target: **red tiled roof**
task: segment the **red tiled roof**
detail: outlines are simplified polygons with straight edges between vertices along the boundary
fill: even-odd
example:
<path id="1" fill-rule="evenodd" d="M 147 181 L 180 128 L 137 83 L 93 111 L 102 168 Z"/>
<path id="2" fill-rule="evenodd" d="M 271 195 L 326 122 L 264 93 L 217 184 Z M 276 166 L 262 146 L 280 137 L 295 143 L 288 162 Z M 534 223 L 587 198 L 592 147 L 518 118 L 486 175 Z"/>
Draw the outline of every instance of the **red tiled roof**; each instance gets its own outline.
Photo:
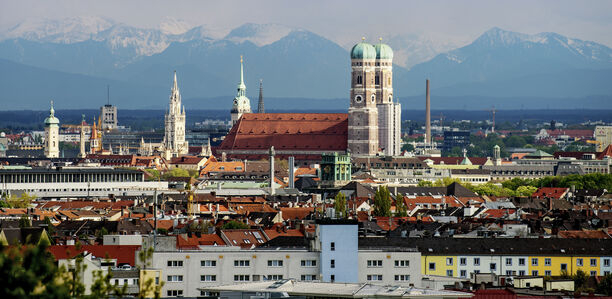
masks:
<path id="1" fill-rule="evenodd" d="M 193 235 L 190 237 L 185 238 L 181 235 L 177 235 L 177 247 L 180 249 L 199 249 L 199 246 L 222 246 L 226 244 L 218 235 L 214 234 L 203 234 L 199 237 Z"/>
<path id="2" fill-rule="evenodd" d="M 136 245 L 85 245 L 81 246 L 80 250 L 77 250 L 75 245 L 54 245 L 49 247 L 49 251 L 52 253 L 56 260 L 63 259 L 69 259 L 73 258 L 80 253 L 86 251 L 92 253 L 93 256 L 103 258 L 117 259 L 117 264 L 128 264 L 135 267 L 135 252 L 142 246 Z"/>
<path id="3" fill-rule="evenodd" d="M 515 210 L 507 209 L 488 209 L 481 214 L 481 218 L 498 219 L 502 218 L 505 216 L 516 213 L 515 212 Z"/>
<path id="4" fill-rule="evenodd" d="M 597 158 L 597 159 L 601 160 L 607 156 L 610 157 L 612 157 L 612 144 L 608 145 L 602 152 L 598 153 Z"/>
<path id="5" fill-rule="evenodd" d="M 189 165 L 198 164 L 203 160 L 207 159 L 203 157 L 189 156 L 180 156 L 182 157 L 178 157 L 172 158 L 170 164 L 185 164 Z"/>
<path id="6" fill-rule="evenodd" d="M 584 139 L 585 138 L 592 138 L 594 134 L 594 130 L 546 130 L 549 136 L 554 137 L 562 135 L 566 135 L 571 137 Z"/>
<path id="7" fill-rule="evenodd" d="M 220 232 L 230 243 L 226 245 L 235 246 L 239 246 L 243 248 L 249 248 L 253 246 L 258 246 L 268 241 L 267 236 L 261 231 L 257 229 L 227 229 Z"/>
<path id="8" fill-rule="evenodd" d="M 279 208 L 282 213 L 283 220 L 284 219 L 292 219 L 290 220 L 296 219 L 301 220 L 308 216 L 309 215 L 314 212 L 314 207 L 310 208 Z"/>
<path id="9" fill-rule="evenodd" d="M 566 194 L 569 189 L 570 188 L 560 188 L 546 187 L 542 187 L 532 194 L 531 197 L 538 197 L 543 198 L 545 197 L 550 198 L 559 199 Z"/>
<path id="10" fill-rule="evenodd" d="M 345 151 L 347 147 L 348 125 L 348 114 L 343 113 L 249 113 L 243 114 L 240 119 L 232 128 L 222 143 L 216 150 L 217 154 L 230 150 L 267 150 L 273 145 L 277 151 L 311 151 L 316 152 L 333 150 L 338 151 Z M 253 160 L 259 159 L 262 155 L 251 155 Z"/>
<path id="11" fill-rule="evenodd" d="M 559 231 L 558 233 L 558 237 L 563 238 L 569 238 L 574 239 L 578 238 L 591 239 L 608 239 L 611 237 L 606 232 L 597 230 L 598 231 Z"/>
<path id="12" fill-rule="evenodd" d="M 283 230 L 280 228 L 271 228 L 273 229 L 268 229 L 264 230 L 266 234 L 269 238 L 271 240 L 279 236 L 288 236 L 299 237 L 303 237 L 304 235 L 300 230 L 296 229 L 289 229 Z"/>

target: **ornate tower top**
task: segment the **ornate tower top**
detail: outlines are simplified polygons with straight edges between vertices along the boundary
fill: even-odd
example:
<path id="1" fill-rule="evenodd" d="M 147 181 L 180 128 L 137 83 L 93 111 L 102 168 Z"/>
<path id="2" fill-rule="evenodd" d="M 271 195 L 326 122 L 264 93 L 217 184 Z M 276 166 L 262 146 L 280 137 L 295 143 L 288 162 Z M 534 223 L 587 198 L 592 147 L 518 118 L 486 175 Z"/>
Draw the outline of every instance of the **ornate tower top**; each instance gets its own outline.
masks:
<path id="1" fill-rule="evenodd" d="M 244 82 L 243 60 L 243 56 L 241 54 L 240 61 L 240 81 L 237 88 L 237 94 L 234 99 L 232 108 L 231 112 L 240 114 L 245 113 L 251 113 L 250 100 L 246 96 L 246 86 Z"/>
<path id="2" fill-rule="evenodd" d="M 55 111 L 53 105 L 53 100 L 51 100 L 50 104 L 50 111 L 49 109 L 50 114 L 45 120 L 45 125 L 58 125 L 59 123 L 59 119 L 54 116 Z"/>

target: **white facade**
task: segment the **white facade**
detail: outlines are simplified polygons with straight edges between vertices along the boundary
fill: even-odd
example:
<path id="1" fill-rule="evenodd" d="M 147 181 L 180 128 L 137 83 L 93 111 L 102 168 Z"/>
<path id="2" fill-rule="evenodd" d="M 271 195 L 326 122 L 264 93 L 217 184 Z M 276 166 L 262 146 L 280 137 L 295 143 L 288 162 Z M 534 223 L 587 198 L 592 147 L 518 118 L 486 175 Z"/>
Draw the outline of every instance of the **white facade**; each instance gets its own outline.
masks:
<path id="1" fill-rule="evenodd" d="M 243 250 L 231 247 L 211 247 L 196 251 L 166 252 L 154 252 L 152 268 L 162 270 L 162 279 L 165 283 L 162 290 L 162 296 L 171 296 L 181 290 L 184 297 L 195 297 L 201 295 L 199 288 L 212 286 L 245 283 L 256 281 L 285 279 L 290 278 L 307 281 L 319 279 L 319 253 L 306 250 L 273 250 Z"/>
<path id="2" fill-rule="evenodd" d="M 415 286 L 420 286 L 422 277 L 420 269 L 420 264 L 421 256 L 419 252 L 415 251 L 398 251 L 392 252 L 388 251 L 382 250 L 359 250 L 358 257 L 358 272 L 359 274 L 358 283 L 371 283 L 388 285 Z"/>
<path id="3" fill-rule="evenodd" d="M 458 256 L 456 261 L 458 273 L 454 276 L 470 278 L 470 273 L 493 273 L 497 275 L 504 275 L 521 276 L 530 275 L 529 270 L 529 256 L 506 256 L 484 255 L 466 255 L 464 256 Z"/>
<path id="4" fill-rule="evenodd" d="M 54 115 L 55 111 L 53 107 L 53 102 L 51 102 L 50 115 L 45 120 L 44 152 L 46 158 L 59 158 L 59 121 Z"/>
<path id="5" fill-rule="evenodd" d="M 182 155 L 188 154 L 188 143 L 185 139 L 185 132 L 186 116 L 184 107 L 181 102 L 181 97 L 177 82 L 176 72 L 174 72 L 174 80 L 170 98 L 169 109 L 165 116 L 165 133 L 162 150 L 164 157 L 168 159 Z"/>
<path id="6" fill-rule="evenodd" d="M 117 107 L 109 104 L 105 105 L 100 108 L 101 130 L 113 130 L 117 128 Z"/>
<path id="7" fill-rule="evenodd" d="M 237 122 L 244 113 L 252 113 L 250 104 L 250 100 L 246 96 L 246 86 L 244 82 L 243 61 L 242 55 L 240 61 L 241 64 L 240 81 L 237 88 L 237 94 L 233 101 L 231 112 L 231 122 L 232 126 Z"/>

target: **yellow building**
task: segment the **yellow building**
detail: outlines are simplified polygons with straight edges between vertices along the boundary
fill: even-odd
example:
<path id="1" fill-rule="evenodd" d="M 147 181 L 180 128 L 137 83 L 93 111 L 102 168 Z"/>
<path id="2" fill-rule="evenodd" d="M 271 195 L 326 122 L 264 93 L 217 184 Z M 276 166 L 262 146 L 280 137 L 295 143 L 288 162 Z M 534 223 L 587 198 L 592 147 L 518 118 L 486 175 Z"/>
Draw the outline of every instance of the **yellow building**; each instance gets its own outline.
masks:
<path id="1" fill-rule="evenodd" d="M 600 257 L 591 257 L 587 256 L 583 257 L 561 256 L 530 256 L 528 261 L 529 267 L 529 275 L 536 276 L 561 276 L 565 271 L 569 274 L 575 274 L 579 269 L 591 276 L 596 276 L 600 275 L 599 261 Z"/>
<path id="2" fill-rule="evenodd" d="M 454 277 L 458 276 L 457 269 L 457 262 L 458 264 L 457 256 L 449 256 L 423 255 L 421 258 L 421 270 L 423 275 L 445 276 Z"/>

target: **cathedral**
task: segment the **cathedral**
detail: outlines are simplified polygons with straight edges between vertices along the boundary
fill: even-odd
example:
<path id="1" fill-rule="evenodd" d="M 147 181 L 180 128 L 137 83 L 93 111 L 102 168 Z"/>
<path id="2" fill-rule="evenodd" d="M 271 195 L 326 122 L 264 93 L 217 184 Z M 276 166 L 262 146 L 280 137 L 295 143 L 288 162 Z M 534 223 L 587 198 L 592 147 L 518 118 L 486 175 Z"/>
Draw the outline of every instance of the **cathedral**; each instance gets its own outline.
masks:
<path id="1" fill-rule="evenodd" d="M 295 156 L 296 160 L 316 162 L 321 160 L 321 155 L 336 152 L 349 152 L 353 156 L 370 156 L 379 155 L 396 156 L 400 154 L 401 142 L 401 105 L 393 100 L 392 69 L 393 51 L 389 46 L 380 42 L 374 45 L 362 41 L 353 47 L 350 54 L 351 62 L 351 81 L 349 114 L 313 113 L 263 113 L 263 100 L 260 86 L 260 107 L 258 113 L 251 113 L 250 102 L 246 97 L 241 58 L 241 79 L 231 112 L 232 120 L 232 128 L 222 143 L 216 150 L 216 155 L 223 155 L 231 159 L 258 159 L 267 158 L 269 148 L 273 145 L 279 157 Z"/>
<path id="2" fill-rule="evenodd" d="M 393 51 L 389 46 L 380 42 L 374 46 L 363 41 L 354 46 L 351 51 L 351 81 L 348 132 L 348 149 L 354 156 L 365 156 L 376 155 L 379 151 L 388 156 L 395 156 L 400 154 L 401 144 L 401 104 L 393 102 L 392 67 Z"/>

